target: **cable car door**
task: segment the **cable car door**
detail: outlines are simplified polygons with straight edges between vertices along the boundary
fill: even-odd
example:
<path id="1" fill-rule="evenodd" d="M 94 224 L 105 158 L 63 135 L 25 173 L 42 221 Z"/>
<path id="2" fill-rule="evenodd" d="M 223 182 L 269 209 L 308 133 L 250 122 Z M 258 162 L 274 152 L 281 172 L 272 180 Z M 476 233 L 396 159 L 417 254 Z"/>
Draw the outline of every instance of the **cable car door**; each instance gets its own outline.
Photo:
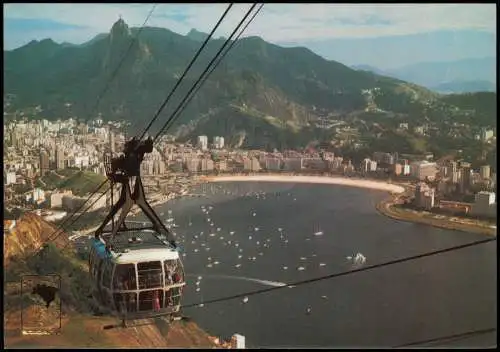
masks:
<path id="1" fill-rule="evenodd" d="M 113 305 L 111 289 L 112 270 L 114 266 L 112 262 L 108 259 L 103 261 L 103 270 L 101 271 L 102 279 L 100 287 L 102 291 L 101 293 L 104 305 L 107 307 L 112 307 Z"/>
<path id="2" fill-rule="evenodd" d="M 100 258 L 98 258 L 96 266 L 97 266 L 97 274 L 95 278 L 96 288 L 98 296 L 99 301 L 102 303 L 104 302 L 104 298 L 102 288 L 102 282 L 101 284 L 103 274 L 104 262 L 105 261 Z"/>

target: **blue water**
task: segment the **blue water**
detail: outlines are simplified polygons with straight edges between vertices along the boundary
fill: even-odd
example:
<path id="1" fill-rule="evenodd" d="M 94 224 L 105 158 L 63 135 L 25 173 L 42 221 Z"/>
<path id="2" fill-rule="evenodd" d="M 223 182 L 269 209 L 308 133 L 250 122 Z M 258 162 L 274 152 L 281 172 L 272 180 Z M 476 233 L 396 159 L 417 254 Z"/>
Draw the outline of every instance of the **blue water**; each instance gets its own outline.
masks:
<path id="1" fill-rule="evenodd" d="M 157 211 L 165 221 L 170 209 L 178 227 L 175 234 L 186 254 L 183 260 L 189 282 L 182 302 L 187 305 L 332 273 L 349 270 L 354 263 L 346 258 L 361 253 L 366 257 L 365 266 L 477 240 L 484 236 L 391 220 L 377 213 L 374 205 L 387 194 L 381 192 L 333 185 L 316 185 L 237 182 L 198 186 L 199 191 L 208 194 L 207 198 L 186 198 L 173 201 L 159 207 Z M 227 338 L 237 332 L 245 336 L 249 347 L 385 347 L 496 326 L 496 242 L 452 252 L 293 288 L 285 288 L 251 297 L 245 305 L 241 298 L 182 310 L 188 316 L 211 334 Z M 469 347 L 496 345 L 496 332 L 441 345 Z M 213 206 L 208 215 L 202 212 L 200 205 Z M 220 264 L 208 267 L 209 257 Z M 323 231 L 323 236 L 314 236 L 316 231 Z M 202 276 L 198 287 L 195 283 L 198 276 Z M 256 192 L 264 193 L 257 199 Z"/>

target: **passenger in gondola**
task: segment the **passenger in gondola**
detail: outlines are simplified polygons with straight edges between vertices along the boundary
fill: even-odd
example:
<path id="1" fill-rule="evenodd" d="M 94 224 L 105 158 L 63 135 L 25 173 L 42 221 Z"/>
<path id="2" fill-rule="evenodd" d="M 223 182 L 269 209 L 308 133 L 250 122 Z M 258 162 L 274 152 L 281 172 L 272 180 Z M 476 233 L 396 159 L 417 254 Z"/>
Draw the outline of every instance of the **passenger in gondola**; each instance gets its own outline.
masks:
<path id="1" fill-rule="evenodd" d="M 122 314 L 127 312 L 128 308 L 127 307 L 127 295 L 125 294 L 118 294 L 118 304 L 122 313 Z"/>
<path id="2" fill-rule="evenodd" d="M 173 281 L 172 270 L 169 268 L 167 272 L 167 284 L 170 285 L 174 282 Z"/>
<path id="3" fill-rule="evenodd" d="M 154 290 L 153 293 L 153 297 L 152 301 L 153 305 L 153 309 L 155 312 L 159 312 L 161 307 L 160 304 L 160 300 L 159 295 L 161 291 L 159 290 Z"/>
<path id="4" fill-rule="evenodd" d="M 136 282 L 135 275 L 130 277 L 129 276 L 128 283 L 128 288 L 126 289 L 131 290 L 135 290 L 137 285 L 136 286 Z"/>
<path id="5" fill-rule="evenodd" d="M 135 312 L 137 308 L 136 305 L 136 294 L 134 293 L 129 293 L 129 312 Z"/>
<path id="6" fill-rule="evenodd" d="M 181 279 L 180 280 L 180 276 L 178 272 L 175 272 L 172 277 L 173 283 L 174 284 L 180 283 Z"/>
<path id="7" fill-rule="evenodd" d="M 115 278 L 115 289 L 121 291 L 121 290 L 125 290 L 124 286 L 125 284 L 123 280 L 121 279 L 123 278 Z"/>
<path id="8" fill-rule="evenodd" d="M 175 306 L 179 305 L 180 301 L 180 287 L 174 287 L 170 290 L 172 291 L 171 296 L 172 305 Z"/>
<path id="9" fill-rule="evenodd" d="M 166 295 L 167 305 L 170 306 L 173 304 L 172 299 L 172 289 L 167 289 L 166 291 Z"/>

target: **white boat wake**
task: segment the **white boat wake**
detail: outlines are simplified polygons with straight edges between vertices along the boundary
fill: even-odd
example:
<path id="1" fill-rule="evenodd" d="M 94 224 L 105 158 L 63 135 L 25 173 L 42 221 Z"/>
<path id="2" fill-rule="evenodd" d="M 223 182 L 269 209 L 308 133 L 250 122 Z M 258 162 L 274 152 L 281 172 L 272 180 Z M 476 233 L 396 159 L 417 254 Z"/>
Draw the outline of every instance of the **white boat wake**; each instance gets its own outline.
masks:
<path id="1" fill-rule="evenodd" d="M 236 276 L 209 274 L 205 274 L 204 276 L 205 278 L 224 279 L 229 279 L 245 281 L 253 282 L 268 286 L 277 287 L 282 287 L 287 285 L 286 283 L 278 282 L 274 281 L 264 280 L 246 277 Z M 187 274 L 187 276 L 197 276 L 197 274 Z"/>

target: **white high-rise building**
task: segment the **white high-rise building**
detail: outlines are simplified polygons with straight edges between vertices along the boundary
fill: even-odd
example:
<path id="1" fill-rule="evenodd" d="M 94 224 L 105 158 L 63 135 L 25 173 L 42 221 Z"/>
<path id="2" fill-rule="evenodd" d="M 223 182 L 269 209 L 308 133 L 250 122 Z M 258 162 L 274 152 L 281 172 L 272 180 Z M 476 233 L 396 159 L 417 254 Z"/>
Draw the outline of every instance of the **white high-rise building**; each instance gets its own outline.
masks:
<path id="1" fill-rule="evenodd" d="M 227 171 L 227 164 L 225 160 L 221 160 L 216 163 L 217 167 L 218 170 L 221 171 Z"/>
<path id="2" fill-rule="evenodd" d="M 408 164 L 404 164 L 403 167 L 403 175 L 408 176 L 410 173 L 410 165 Z"/>
<path id="3" fill-rule="evenodd" d="M 215 149 L 220 149 L 224 148 L 224 137 L 219 136 L 215 136 L 213 140 L 213 144 Z"/>
<path id="4" fill-rule="evenodd" d="M 206 150 L 208 146 L 208 137 L 203 135 L 204 136 L 198 136 L 197 141 L 197 147 L 203 150 Z"/>
<path id="5" fill-rule="evenodd" d="M 370 164 L 371 160 L 369 158 L 365 158 L 362 162 L 361 167 L 362 171 L 365 173 L 369 172 L 370 168 Z"/>
<path id="6" fill-rule="evenodd" d="M 424 160 L 425 161 L 417 161 L 410 164 L 411 175 L 419 180 L 423 181 L 424 180 L 428 177 L 435 177 L 435 176 L 437 172 L 437 164 L 434 162 L 428 162 Z"/>
<path id="7" fill-rule="evenodd" d="M 298 171 L 302 170 L 303 166 L 303 158 L 284 158 L 283 160 L 284 166 L 284 170 L 289 171 Z"/>
<path id="8" fill-rule="evenodd" d="M 278 158 L 265 158 L 265 167 L 267 170 L 278 171 L 281 169 L 281 160 Z"/>
<path id="9" fill-rule="evenodd" d="M 64 169 L 65 167 L 65 163 L 64 150 L 62 146 L 58 145 L 56 148 L 55 158 L 56 160 L 56 168 L 59 169 Z"/>
<path id="10" fill-rule="evenodd" d="M 488 165 L 482 165 L 480 169 L 481 178 L 485 180 L 490 178 L 491 171 L 490 170 L 490 166 Z"/>
<path id="11" fill-rule="evenodd" d="M 238 334 L 234 334 L 231 339 L 231 348 L 234 349 L 245 349 L 245 337 L 242 335 Z"/>
<path id="12" fill-rule="evenodd" d="M 482 128 L 481 133 L 481 139 L 484 141 L 486 141 L 494 137 L 494 131 L 486 128 Z"/>
<path id="13" fill-rule="evenodd" d="M 250 158 L 245 157 L 243 160 L 243 169 L 247 171 L 251 171 L 252 169 L 252 162 Z"/>
<path id="14" fill-rule="evenodd" d="M 212 159 L 211 159 L 203 158 L 205 159 L 201 159 L 201 171 L 204 172 L 209 172 L 213 171 L 214 167 L 214 163 Z"/>
<path id="15" fill-rule="evenodd" d="M 434 188 L 430 188 L 427 184 L 423 183 L 419 183 L 416 187 L 415 192 L 415 201 L 417 206 L 423 208 L 427 210 L 431 210 L 434 206 L 435 202 L 435 192 Z"/>
<path id="16" fill-rule="evenodd" d="M 482 191 L 477 193 L 475 197 L 475 201 L 472 206 L 471 213 L 473 215 L 485 216 L 490 217 L 495 217 L 497 209 L 495 199 L 495 193 L 491 192 Z"/>
<path id="17" fill-rule="evenodd" d="M 253 172 L 259 171 L 261 169 L 260 164 L 257 158 L 253 157 L 251 160 L 251 168 Z"/>
<path id="18" fill-rule="evenodd" d="M 33 198 L 34 202 L 37 202 L 45 200 L 45 193 L 42 189 L 38 188 L 35 188 L 33 191 Z"/>
<path id="19" fill-rule="evenodd" d="M 4 183 L 5 185 L 14 184 L 16 183 L 16 176 L 15 172 L 6 172 L 4 169 Z"/>
<path id="20" fill-rule="evenodd" d="M 110 131 L 109 133 L 109 137 L 110 149 L 111 153 L 115 153 L 115 136 L 113 131 Z"/>
<path id="21" fill-rule="evenodd" d="M 186 165 L 186 169 L 190 172 L 198 172 L 200 167 L 200 160 L 201 159 L 189 157 L 191 158 L 186 158 L 185 165 Z"/>

